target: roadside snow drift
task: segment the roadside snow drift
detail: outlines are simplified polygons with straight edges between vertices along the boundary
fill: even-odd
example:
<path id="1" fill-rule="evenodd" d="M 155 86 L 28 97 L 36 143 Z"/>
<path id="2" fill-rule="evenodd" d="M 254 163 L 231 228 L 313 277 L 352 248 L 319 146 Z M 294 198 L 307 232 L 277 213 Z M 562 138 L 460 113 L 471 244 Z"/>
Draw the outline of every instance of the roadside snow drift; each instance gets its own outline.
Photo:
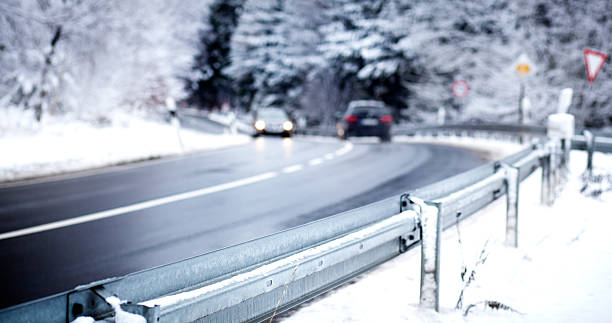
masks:
<path id="1" fill-rule="evenodd" d="M 89 123 L 72 120 L 47 120 L 39 126 L 3 132 L 0 138 L 0 150 L 2 154 L 0 161 L 0 182 L 11 181 L 102 167 L 181 154 L 242 144 L 250 141 L 249 136 L 237 135 L 211 135 L 187 129 L 179 129 L 169 124 L 149 121 L 127 116 L 115 118 L 112 124 L 96 127 Z"/>

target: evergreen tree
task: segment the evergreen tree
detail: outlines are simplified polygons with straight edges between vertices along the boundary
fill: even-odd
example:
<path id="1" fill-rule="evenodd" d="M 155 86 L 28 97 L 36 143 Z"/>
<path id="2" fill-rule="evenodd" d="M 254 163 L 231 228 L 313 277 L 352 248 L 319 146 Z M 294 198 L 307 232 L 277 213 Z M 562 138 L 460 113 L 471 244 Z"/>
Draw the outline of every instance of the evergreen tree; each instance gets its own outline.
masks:
<path id="1" fill-rule="evenodd" d="M 230 64 L 230 49 L 231 39 L 238 22 L 240 13 L 244 0 L 215 0 L 210 7 L 210 13 L 206 18 L 208 27 L 200 31 L 200 50 L 195 59 L 192 78 L 187 81 L 187 90 L 189 94 L 189 102 L 205 108 L 218 108 L 225 102 L 230 101 L 234 94 L 231 79 L 224 73 L 224 69 Z"/>
<path id="2" fill-rule="evenodd" d="M 227 71 L 235 79 L 237 93 L 242 107 L 248 109 L 271 105 L 279 106 L 289 109 L 295 109 L 302 92 L 304 80 L 310 69 L 321 61 L 315 47 L 321 39 L 316 30 L 316 25 L 318 13 L 316 2 L 309 2 L 274 0 L 254 0 L 245 2 L 245 6 L 236 34 L 232 40 L 232 62 Z"/>
<path id="3" fill-rule="evenodd" d="M 412 69 L 410 55 L 397 48 L 397 43 L 407 31 L 405 18 L 406 10 L 395 1 L 370 1 L 366 0 L 356 1 L 340 0 L 331 4 L 326 13 L 330 18 L 330 22 L 320 28 L 325 37 L 324 41 L 319 47 L 322 53 L 327 60 L 330 69 L 334 70 L 340 79 L 339 87 L 353 89 L 350 99 L 373 99 L 382 100 L 394 109 L 397 117 L 400 109 L 406 108 L 409 93 L 404 84 L 404 74 L 408 74 Z"/>

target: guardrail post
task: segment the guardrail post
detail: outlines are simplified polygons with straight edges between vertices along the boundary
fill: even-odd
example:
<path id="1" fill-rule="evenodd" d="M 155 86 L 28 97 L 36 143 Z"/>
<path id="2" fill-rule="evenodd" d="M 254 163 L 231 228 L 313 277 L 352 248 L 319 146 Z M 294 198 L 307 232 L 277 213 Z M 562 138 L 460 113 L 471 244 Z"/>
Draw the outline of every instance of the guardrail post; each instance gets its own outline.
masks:
<path id="1" fill-rule="evenodd" d="M 421 234 L 421 273 L 420 296 L 420 305 L 425 308 L 433 309 L 439 313 L 440 281 L 440 253 L 441 231 L 442 226 L 440 204 L 421 200 L 417 198 L 411 197 L 410 202 L 419 206 L 420 223 L 419 223 Z"/>
<path id="2" fill-rule="evenodd" d="M 547 149 L 545 153 L 540 157 L 540 165 L 542 170 L 541 173 L 541 204 L 550 206 L 552 201 L 551 196 L 552 189 L 551 184 L 552 186 L 551 175 L 551 152 Z"/>
<path id="3" fill-rule="evenodd" d="M 518 209 L 519 187 L 519 180 L 520 170 L 517 168 L 503 163 L 502 166 L 506 175 L 505 181 L 507 201 L 506 233 L 506 240 L 505 242 L 507 246 L 517 248 L 518 246 Z"/>
<path id="4" fill-rule="evenodd" d="M 561 152 L 560 149 L 560 140 L 554 140 L 551 147 L 552 151 L 551 152 L 551 179 L 550 190 L 549 195 L 550 193 L 550 198 L 549 205 L 553 205 L 555 198 L 556 200 L 557 192 L 561 184 L 561 177 L 560 170 L 561 166 L 560 157 Z"/>
<path id="5" fill-rule="evenodd" d="M 589 177 L 593 176 L 592 175 L 592 170 L 593 166 L 592 162 L 594 149 L 594 144 L 595 138 L 591 132 L 587 130 L 584 130 L 583 132 L 585 139 L 587 151 L 587 166 L 586 171 Z"/>
<path id="6" fill-rule="evenodd" d="M 560 142 L 561 146 L 560 157 L 559 161 L 553 160 L 553 170 L 555 174 L 555 188 L 561 182 L 560 179 L 564 181 L 568 178 L 569 172 L 568 166 L 569 160 L 569 154 L 571 146 L 571 139 L 574 135 L 575 131 L 575 119 L 573 115 L 565 113 L 559 113 L 555 114 L 551 114 L 548 118 L 547 123 L 547 135 L 552 141 Z"/>
<path id="7" fill-rule="evenodd" d="M 569 160 L 571 145 L 571 138 L 563 138 L 562 140 L 561 138 L 560 155 L 560 169 L 563 183 L 567 182 L 569 178 Z"/>

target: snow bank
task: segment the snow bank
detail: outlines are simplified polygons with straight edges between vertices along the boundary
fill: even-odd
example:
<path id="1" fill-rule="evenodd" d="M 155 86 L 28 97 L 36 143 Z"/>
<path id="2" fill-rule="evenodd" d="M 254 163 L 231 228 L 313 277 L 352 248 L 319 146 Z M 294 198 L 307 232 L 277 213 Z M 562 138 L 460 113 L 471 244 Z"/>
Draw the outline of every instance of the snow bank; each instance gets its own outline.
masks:
<path id="1" fill-rule="evenodd" d="M 517 152 L 524 148 L 523 145 L 505 140 L 495 140 L 484 138 L 462 137 L 457 137 L 451 136 L 447 137 L 415 136 L 403 136 L 399 135 L 393 137 L 393 142 L 422 143 L 446 145 L 468 149 L 481 154 L 487 160 L 498 160 Z"/>
<path id="2" fill-rule="evenodd" d="M 0 161 L 0 182 L 17 180 L 76 171 L 168 156 L 247 143 L 251 138 L 241 135 L 214 135 L 202 133 L 184 128 L 179 131 L 171 125 L 157 122 L 149 121 L 126 115 L 122 115 L 112 119 L 112 123 L 97 127 L 89 123 L 73 120 L 47 119 L 39 126 L 24 125 L 10 131 L 3 131 L 0 141 L 0 150 L 2 154 Z"/>
<path id="3" fill-rule="evenodd" d="M 505 221 L 505 199 L 501 199 L 456 226 L 444 232 L 441 247 L 441 313 L 419 308 L 420 260 L 420 248 L 415 248 L 357 279 L 355 284 L 348 284 L 300 308 L 282 321 L 287 322 L 459 322 L 570 322 L 609 321 L 609 301 L 612 297 L 612 238 L 609 233 L 612 222 L 612 193 L 608 191 L 593 199 L 580 194 L 583 184 L 580 176 L 586 167 L 586 153 L 573 151 L 571 156 L 570 179 L 552 207 L 540 206 L 539 201 L 539 171 L 521 184 L 519 202 L 519 249 L 504 247 Z M 612 155 L 596 153 L 594 157 L 595 169 L 600 172 L 612 174 Z M 461 271 L 465 270 L 464 280 L 473 270 L 475 279 L 469 287 L 465 288 L 462 309 L 455 309 L 462 287 Z M 498 308 L 484 307 L 487 301 Z M 468 316 L 463 315 L 469 307 Z"/>

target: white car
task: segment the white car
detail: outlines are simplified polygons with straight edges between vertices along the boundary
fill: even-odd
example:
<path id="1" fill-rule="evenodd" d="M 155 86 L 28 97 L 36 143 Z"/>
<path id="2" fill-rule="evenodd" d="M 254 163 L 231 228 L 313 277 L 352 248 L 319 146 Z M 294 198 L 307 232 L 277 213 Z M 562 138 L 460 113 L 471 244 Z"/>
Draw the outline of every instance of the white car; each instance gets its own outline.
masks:
<path id="1" fill-rule="evenodd" d="M 293 133 L 295 127 L 285 110 L 273 107 L 258 108 L 254 113 L 254 121 L 253 125 L 255 129 L 255 136 L 262 134 L 276 134 L 288 137 Z"/>

